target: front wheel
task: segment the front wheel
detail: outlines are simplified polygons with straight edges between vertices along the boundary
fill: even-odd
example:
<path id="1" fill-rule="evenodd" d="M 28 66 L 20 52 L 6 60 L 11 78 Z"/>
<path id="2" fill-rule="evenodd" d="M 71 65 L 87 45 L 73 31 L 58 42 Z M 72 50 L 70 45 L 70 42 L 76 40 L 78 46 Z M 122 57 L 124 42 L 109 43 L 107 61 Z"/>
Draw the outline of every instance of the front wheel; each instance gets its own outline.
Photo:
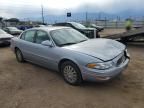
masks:
<path id="1" fill-rule="evenodd" d="M 79 85 L 82 81 L 81 73 L 77 65 L 72 62 L 68 61 L 64 62 L 61 66 L 61 70 L 64 80 L 68 83 L 72 85 Z"/>

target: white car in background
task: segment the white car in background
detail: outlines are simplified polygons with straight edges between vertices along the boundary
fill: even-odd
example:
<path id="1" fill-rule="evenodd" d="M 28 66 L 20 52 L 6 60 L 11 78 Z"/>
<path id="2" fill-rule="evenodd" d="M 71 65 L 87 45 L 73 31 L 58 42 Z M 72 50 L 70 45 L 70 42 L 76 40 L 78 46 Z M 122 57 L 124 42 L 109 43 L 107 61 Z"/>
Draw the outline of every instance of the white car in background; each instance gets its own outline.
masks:
<path id="1" fill-rule="evenodd" d="M 12 35 L 16 35 L 15 36 L 19 35 L 24 31 L 17 29 L 19 28 L 13 27 L 7 27 L 2 29 L 4 30 L 4 31 Z"/>
<path id="2" fill-rule="evenodd" d="M 7 33 L 1 29 L 0 30 L 0 45 L 4 45 L 2 44 L 7 45 L 11 44 L 10 43 L 11 38 L 13 38 L 13 36 Z"/>

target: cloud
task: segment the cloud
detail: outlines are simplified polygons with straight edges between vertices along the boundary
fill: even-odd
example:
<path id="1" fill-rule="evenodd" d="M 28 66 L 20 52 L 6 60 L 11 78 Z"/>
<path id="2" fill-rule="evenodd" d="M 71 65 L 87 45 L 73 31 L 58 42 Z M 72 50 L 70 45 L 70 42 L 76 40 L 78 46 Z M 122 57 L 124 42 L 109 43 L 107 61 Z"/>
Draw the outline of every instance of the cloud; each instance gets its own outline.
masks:
<path id="1" fill-rule="evenodd" d="M 134 10 L 139 11 L 140 11 L 144 10 L 143 3 L 144 5 L 144 0 L 31 0 L 27 1 L 23 0 L 1 0 L 0 3 L 0 16 L 9 17 L 18 17 L 23 18 L 36 17 L 40 17 L 41 15 L 41 5 L 43 5 L 44 9 L 44 15 L 51 15 L 51 14 L 55 15 L 59 15 L 64 14 L 69 11 L 76 13 L 82 12 L 86 12 L 86 11 L 91 12 L 95 12 L 114 13 L 119 13 L 123 11 L 131 10 L 133 12 Z"/>

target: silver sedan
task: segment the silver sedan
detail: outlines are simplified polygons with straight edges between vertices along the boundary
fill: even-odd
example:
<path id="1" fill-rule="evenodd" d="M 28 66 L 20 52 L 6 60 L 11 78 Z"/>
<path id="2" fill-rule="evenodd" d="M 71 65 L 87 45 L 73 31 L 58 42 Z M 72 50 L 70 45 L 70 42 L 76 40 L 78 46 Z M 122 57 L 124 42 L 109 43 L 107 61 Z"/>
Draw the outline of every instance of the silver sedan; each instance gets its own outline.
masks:
<path id="1" fill-rule="evenodd" d="M 63 77 L 66 82 L 73 85 L 80 84 L 83 80 L 96 81 L 107 81 L 121 74 L 122 72 L 127 66 L 129 62 L 129 55 L 127 51 L 126 46 L 116 41 L 108 39 L 89 39 L 79 32 L 71 28 L 65 27 L 39 27 L 41 28 L 36 28 L 30 29 L 24 32 L 18 37 L 13 38 L 11 42 L 11 47 L 14 52 L 15 52 L 17 60 L 20 62 L 28 61 L 45 67 L 51 69 L 61 72 L 61 73 Z"/>

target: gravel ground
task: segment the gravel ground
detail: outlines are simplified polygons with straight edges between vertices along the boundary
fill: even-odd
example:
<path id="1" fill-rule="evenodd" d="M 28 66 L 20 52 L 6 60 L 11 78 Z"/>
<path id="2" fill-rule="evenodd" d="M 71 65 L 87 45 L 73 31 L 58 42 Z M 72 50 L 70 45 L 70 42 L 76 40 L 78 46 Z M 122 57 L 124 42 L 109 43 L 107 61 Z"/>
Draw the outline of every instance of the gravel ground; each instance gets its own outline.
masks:
<path id="1" fill-rule="evenodd" d="M 144 45 L 128 45 L 128 49 L 131 56 L 131 60 L 127 69 L 126 69 L 121 77 L 111 81 L 107 83 L 99 83 L 85 82 L 80 86 L 73 86 L 66 84 L 58 73 L 26 62 L 21 64 L 16 61 L 15 56 L 9 47 L 1 47 L 0 50 L 0 108 L 144 108 Z"/>

